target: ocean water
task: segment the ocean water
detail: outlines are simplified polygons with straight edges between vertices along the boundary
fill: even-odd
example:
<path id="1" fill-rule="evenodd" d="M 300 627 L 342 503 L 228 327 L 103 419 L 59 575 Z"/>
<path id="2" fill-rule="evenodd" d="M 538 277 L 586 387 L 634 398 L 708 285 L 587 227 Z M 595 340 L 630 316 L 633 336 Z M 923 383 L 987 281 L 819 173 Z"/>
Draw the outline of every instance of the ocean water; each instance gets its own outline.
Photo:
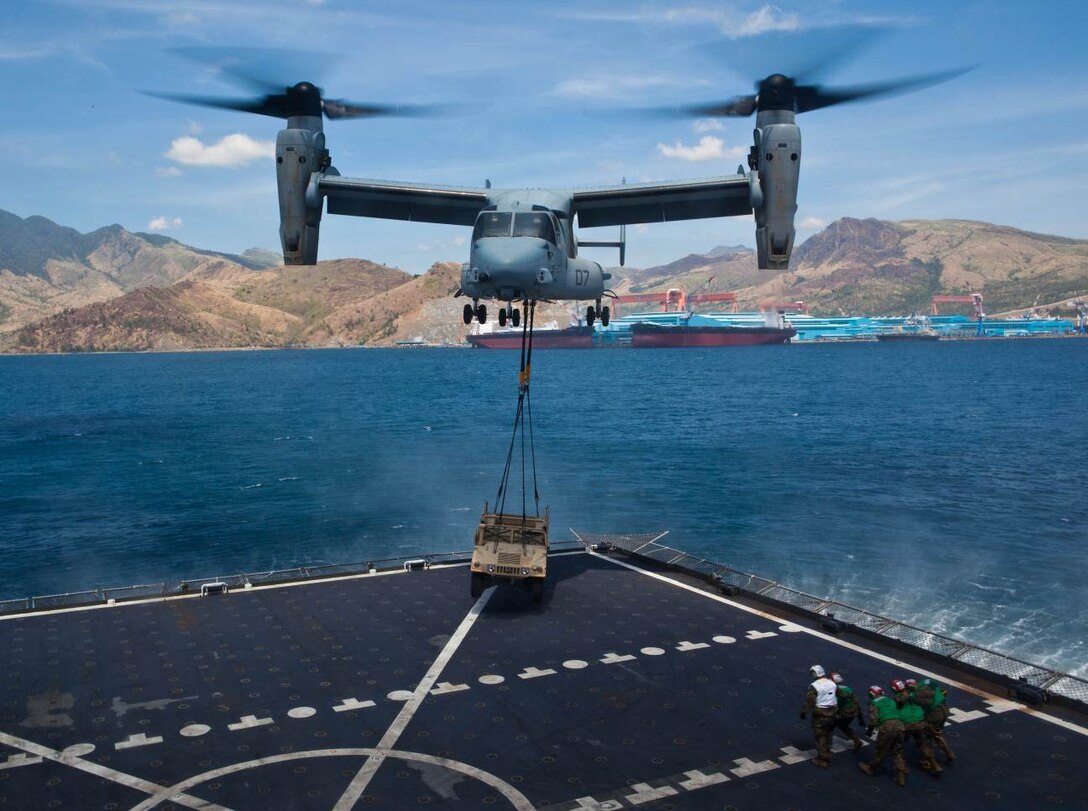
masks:
<path id="1" fill-rule="evenodd" d="M 685 350 L 539 351 L 533 365 L 532 401 L 539 493 L 551 512 L 554 538 L 571 528 L 600 532 L 670 531 L 665 542 L 680 549 L 1049 666 L 1088 676 L 1088 468 L 1084 457 L 1088 435 L 1088 340 L 1035 340 L 898 345 L 860 344 Z M 0 357 L 0 599 L 329 562 L 354 562 L 416 553 L 468 550 L 482 502 L 495 496 L 509 441 L 517 394 L 517 355 L 511 351 L 348 350 Z M 521 507 L 517 475 L 507 511 Z"/>

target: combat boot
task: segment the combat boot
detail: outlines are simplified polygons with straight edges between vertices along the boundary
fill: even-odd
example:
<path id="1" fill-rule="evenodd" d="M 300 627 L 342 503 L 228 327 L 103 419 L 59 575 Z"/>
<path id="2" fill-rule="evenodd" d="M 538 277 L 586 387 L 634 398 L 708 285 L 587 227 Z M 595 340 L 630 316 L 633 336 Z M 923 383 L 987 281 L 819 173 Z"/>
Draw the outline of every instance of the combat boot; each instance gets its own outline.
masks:
<path id="1" fill-rule="evenodd" d="M 859 762 L 858 765 L 860 770 L 866 774 L 870 776 L 875 776 L 875 770 L 869 763 Z"/>
<path id="2" fill-rule="evenodd" d="M 906 783 L 907 773 L 906 771 L 900 769 L 895 771 L 895 782 L 897 786 L 905 786 Z"/>
<path id="3" fill-rule="evenodd" d="M 816 766 L 822 768 L 826 768 L 830 766 L 830 761 L 823 758 L 817 757 L 811 762 Z"/>
<path id="4" fill-rule="evenodd" d="M 855 735 L 852 736 L 853 748 L 854 752 L 858 752 L 862 748 L 864 744 L 861 738 L 860 738 Z"/>
<path id="5" fill-rule="evenodd" d="M 931 773 L 935 776 L 939 776 L 943 771 L 942 767 L 937 763 L 935 759 L 932 758 L 922 762 L 921 765 L 923 769 Z"/>

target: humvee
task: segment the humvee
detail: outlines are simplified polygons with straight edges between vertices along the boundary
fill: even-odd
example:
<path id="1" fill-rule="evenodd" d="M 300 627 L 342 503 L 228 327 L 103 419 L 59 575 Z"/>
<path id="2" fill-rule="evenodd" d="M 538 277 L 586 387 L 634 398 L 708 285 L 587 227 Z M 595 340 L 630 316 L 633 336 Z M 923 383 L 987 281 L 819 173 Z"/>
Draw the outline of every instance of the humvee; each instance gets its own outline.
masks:
<path id="1" fill-rule="evenodd" d="M 549 520 L 547 507 L 543 516 L 527 516 L 520 514 L 491 513 L 486 501 L 475 536 L 471 567 L 471 597 L 478 598 L 486 587 L 496 582 L 520 586 L 530 591 L 534 602 L 542 602 L 544 583 L 547 571 L 548 533 Z"/>

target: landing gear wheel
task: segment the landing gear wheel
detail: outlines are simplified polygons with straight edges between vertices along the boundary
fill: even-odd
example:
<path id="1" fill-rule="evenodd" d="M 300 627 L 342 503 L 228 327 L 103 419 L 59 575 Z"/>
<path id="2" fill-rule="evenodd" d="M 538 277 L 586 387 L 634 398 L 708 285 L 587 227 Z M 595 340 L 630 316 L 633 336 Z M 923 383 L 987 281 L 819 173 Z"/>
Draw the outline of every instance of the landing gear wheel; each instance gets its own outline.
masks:
<path id="1" fill-rule="evenodd" d="M 543 590 L 544 582 L 542 578 L 537 578 L 532 581 L 530 588 L 531 595 L 533 603 L 541 603 L 543 598 Z"/>
<path id="2" fill-rule="evenodd" d="M 474 311 L 472 305 L 465 303 L 463 311 L 463 320 L 465 325 L 469 325 L 472 321 L 474 316 Z"/>
<path id="3" fill-rule="evenodd" d="M 513 309 L 511 317 L 512 325 L 517 328 L 520 324 L 521 318 L 521 314 L 519 309 Z"/>
<path id="4" fill-rule="evenodd" d="M 487 315 L 486 305 L 480 304 L 476 309 L 476 317 L 479 323 L 482 324 L 486 323 Z"/>
<path id="5" fill-rule="evenodd" d="M 596 316 L 595 307 L 589 306 L 586 311 L 586 323 L 588 327 L 592 327 L 594 323 Z"/>
<path id="6" fill-rule="evenodd" d="M 608 326 L 610 321 L 610 309 L 607 305 L 601 309 L 601 322 L 603 326 Z"/>
<path id="7" fill-rule="evenodd" d="M 481 573 L 472 573 L 471 575 L 470 594 L 473 599 L 478 599 L 484 591 L 485 585 L 485 576 Z"/>
<path id="8" fill-rule="evenodd" d="M 507 311 L 505 308 L 501 308 L 498 312 L 498 322 L 500 327 L 505 327 L 507 322 Z"/>

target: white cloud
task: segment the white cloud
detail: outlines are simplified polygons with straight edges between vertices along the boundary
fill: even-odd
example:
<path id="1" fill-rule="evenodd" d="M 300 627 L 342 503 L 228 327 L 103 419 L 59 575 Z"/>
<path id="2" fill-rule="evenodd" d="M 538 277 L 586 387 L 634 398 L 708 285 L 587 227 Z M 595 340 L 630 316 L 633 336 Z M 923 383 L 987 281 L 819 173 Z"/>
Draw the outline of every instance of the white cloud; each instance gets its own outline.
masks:
<path id="1" fill-rule="evenodd" d="M 724 148 L 724 141 L 719 138 L 707 135 L 702 137 L 697 144 L 690 146 L 685 145 L 678 141 L 675 145 L 671 146 L 661 143 L 657 145 L 658 151 L 665 157 L 697 162 L 742 156 L 747 150 L 743 147 Z"/>
<path id="2" fill-rule="evenodd" d="M 174 166 L 169 166 L 156 168 L 154 173 L 157 177 L 168 178 L 178 177 L 182 174 L 181 170 Z"/>
<path id="3" fill-rule="evenodd" d="M 725 128 L 723 123 L 717 119 L 709 118 L 698 119 L 692 124 L 693 130 L 697 133 L 702 133 L 714 131 L 721 131 Z"/>
<path id="4" fill-rule="evenodd" d="M 198 138 L 191 136 L 182 136 L 173 141 L 164 156 L 184 165 L 197 166 L 209 166 L 235 168 L 247 165 L 252 162 L 274 156 L 275 146 L 272 141 L 258 141 L 243 133 L 234 133 L 213 144 L 205 144 Z"/>
<path id="5" fill-rule="evenodd" d="M 169 218 L 165 216 L 159 216 L 152 219 L 147 226 L 147 230 L 152 231 L 161 231 L 181 228 L 183 224 L 182 218 L 178 217 Z"/>
<path id="6" fill-rule="evenodd" d="M 826 227 L 827 223 L 825 220 L 812 216 L 807 216 L 799 223 L 798 227 L 804 229 L 810 229 L 814 230 Z"/>
<path id="7" fill-rule="evenodd" d="M 455 236 L 452 241 L 453 246 L 458 247 L 463 246 L 467 241 L 465 237 L 461 236 Z"/>
<path id="8" fill-rule="evenodd" d="M 773 31 L 797 31 L 803 28 L 797 13 L 788 13 L 774 5 L 765 5 L 759 9 L 746 15 L 735 23 L 723 25 L 723 33 L 735 38 L 756 36 Z"/>
<path id="9" fill-rule="evenodd" d="M 581 78 L 571 79 L 561 82 L 551 91 L 551 95 L 575 98 L 629 98 L 652 89 L 664 87 L 674 87 L 689 88 L 693 86 L 705 86 L 708 82 L 704 80 L 684 80 L 661 76 L 644 76 L 602 75 L 594 78 Z"/>

